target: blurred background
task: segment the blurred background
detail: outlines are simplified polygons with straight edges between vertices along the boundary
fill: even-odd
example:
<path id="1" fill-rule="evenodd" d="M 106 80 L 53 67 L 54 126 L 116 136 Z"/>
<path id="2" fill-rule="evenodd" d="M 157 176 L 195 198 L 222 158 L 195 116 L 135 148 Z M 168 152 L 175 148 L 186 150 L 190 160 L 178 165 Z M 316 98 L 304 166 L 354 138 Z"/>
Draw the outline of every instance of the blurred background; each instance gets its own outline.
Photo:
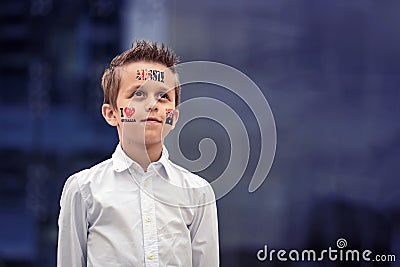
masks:
<path id="1" fill-rule="evenodd" d="M 142 38 L 165 43 L 174 49 L 183 62 L 194 60 L 209 60 L 227 64 L 244 72 L 260 87 L 267 99 L 275 117 L 278 141 L 275 160 L 268 178 L 256 192 L 250 194 L 247 189 L 259 155 L 260 132 L 248 106 L 224 89 L 204 84 L 183 88 L 183 100 L 196 96 L 215 97 L 228 103 L 246 120 L 251 142 L 251 158 L 244 177 L 232 191 L 217 202 L 219 215 L 221 266 L 400 266 L 400 127 L 398 119 L 400 112 L 400 27 L 400 1 L 353 0 L 312 1 L 308 0 L 233 0 L 229 1 L 125 0 L 3 0 L 0 4 L 0 87 L 0 192 L 0 266 L 56 266 L 57 220 L 62 186 L 69 175 L 110 157 L 118 141 L 116 131 L 101 118 L 102 93 L 100 81 L 103 70 L 114 56 L 131 47 L 132 41 Z M 350 249 L 369 249 L 376 253 L 397 255 L 397 262 L 378 263 L 350 262 L 259 262 L 255 254 L 266 245 L 271 249 L 320 249 L 335 248 L 337 238 L 345 238 Z M 211 120 L 195 120 L 182 134 L 182 150 L 190 158 L 196 158 L 198 141 L 205 137 L 213 138 L 220 149 L 213 165 L 199 174 L 211 182 L 223 171 L 230 149 L 224 128 Z"/>

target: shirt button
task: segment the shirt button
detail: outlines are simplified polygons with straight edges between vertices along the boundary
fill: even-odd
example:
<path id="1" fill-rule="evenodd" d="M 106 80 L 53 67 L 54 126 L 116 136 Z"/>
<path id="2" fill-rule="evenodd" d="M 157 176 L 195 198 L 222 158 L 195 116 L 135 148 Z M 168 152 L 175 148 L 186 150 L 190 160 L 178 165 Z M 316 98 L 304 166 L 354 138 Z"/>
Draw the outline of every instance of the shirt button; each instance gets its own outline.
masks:
<path id="1" fill-rule="evenodd" d="M 144 187 L 147 187 L 148 186 L 148 182 L 146 181 L 143 182 Z"/>
<path id="2" fill-rule="evenodd" d="M 153 260 L 155 256 L 154 255 L 153 253 L 149 253 L 148 258 L 151 260 Z"/>
<path id="3" fill-rule="evenodd" d="M 146 216 L 145 218 L 146 222 L 151 222 L 151 217 L 150 216 Z"/>

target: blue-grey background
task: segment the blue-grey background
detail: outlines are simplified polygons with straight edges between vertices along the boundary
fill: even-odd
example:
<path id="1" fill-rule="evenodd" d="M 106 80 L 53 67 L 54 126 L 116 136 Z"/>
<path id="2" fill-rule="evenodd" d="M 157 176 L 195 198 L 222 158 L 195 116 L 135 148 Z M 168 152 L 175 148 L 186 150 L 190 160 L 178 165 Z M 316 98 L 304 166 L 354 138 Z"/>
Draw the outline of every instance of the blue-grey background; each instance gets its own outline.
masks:
<path id="1" fill-rule="evenodd" d="M 184 61 L 209 60 L 224 63 L 239 69 L 256 82 L 268 100 L 276 120 L 278 142 L 275 161 L 267 180 L 255 193 L 247 193 L 247 187 L 258 160 L 260 133 L 249 107 L 224 89 L 204 84 L 183 88 L 183 100 L 197 96 L 215 97 L 229 103 L 245 121 L 251 140 L 251 159 L 244 177 L 230 193 L 218 201 L 221 257 L 221 266 L 400 266 L 400 128 L 398 118 L 400 111 L 400 27 L 400 1 L 356 0 L 352 1 L 272 0 L 189 1 L 69 0 L 3 0 L 0 4 L 0 87 L 0 171 L 0 266 L 55 266 L 59 199 L 64 181 L 70 174 L 108 158 L 118 141 L 116 133 L 101 117 L 102 94 L 100 81 L 103 70 L 115 55 L 129 48 L 135 39 L 143 38 L 168 43 Z M 346 238 L 349 249 L 369 249 L 376 253 L 397 255 L 397 263 L 324 262 L 320 263 L 258 262 L 256 252 L 267 244 L 270 249 L 325 249 L 335 247 L 337 238 Z M 199 174 L 211 181 L 222 172 L 229 155 L 227 135 L 222 126 L 209 120 L 195 120 L 182 133 L 182 149 L 189 158 L 196 158 L 198 141 L 205 137 L 215 138 L 219 152 L 213 165 Z"/>

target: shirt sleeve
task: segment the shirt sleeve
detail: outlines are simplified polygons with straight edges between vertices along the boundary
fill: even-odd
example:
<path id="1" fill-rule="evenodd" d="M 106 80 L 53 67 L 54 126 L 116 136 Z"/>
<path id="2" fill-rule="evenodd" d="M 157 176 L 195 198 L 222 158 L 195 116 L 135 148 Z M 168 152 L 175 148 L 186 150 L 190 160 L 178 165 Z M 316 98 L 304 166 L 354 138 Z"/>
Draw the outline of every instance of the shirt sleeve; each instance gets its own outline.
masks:
<path id="1" fill-rule="evenodd" d="M 206 192 L 204 194 L 203 204 L 195 208 L 196 210 L 194 219 L 189 228 L 192 241 L 192 267 L 215 267 L 219 266 L 219 248 L 218 229 L 217 210 L 215 198 L 213 191 L 210 185 L 208 184 Z"/>
<path id="2" fill-rule="evenodd" d="M 82 267 L 86 266 L 86 257 L 87 231 L 88 227 L 86 207 L 77 181 L 73 175 L 65 183 L 61 197 L 60 204 L 60 211 L 58 221 L 59 231 L 58 238 L 57 261 L 57 267 Z"/>

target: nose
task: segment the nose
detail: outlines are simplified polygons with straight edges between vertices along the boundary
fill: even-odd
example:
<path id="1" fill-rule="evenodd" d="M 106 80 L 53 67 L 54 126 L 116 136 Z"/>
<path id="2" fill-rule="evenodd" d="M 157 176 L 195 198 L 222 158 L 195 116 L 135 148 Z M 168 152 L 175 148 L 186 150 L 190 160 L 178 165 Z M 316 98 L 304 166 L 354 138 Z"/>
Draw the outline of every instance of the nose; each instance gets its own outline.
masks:
<path id="1" fill-rule="evenodd" d="M 153 111 L 158 111 L 158 101 L 155 99 L 149 99 L 146 104 L 145 107 L 146 111 L 150 112 Z"/>

